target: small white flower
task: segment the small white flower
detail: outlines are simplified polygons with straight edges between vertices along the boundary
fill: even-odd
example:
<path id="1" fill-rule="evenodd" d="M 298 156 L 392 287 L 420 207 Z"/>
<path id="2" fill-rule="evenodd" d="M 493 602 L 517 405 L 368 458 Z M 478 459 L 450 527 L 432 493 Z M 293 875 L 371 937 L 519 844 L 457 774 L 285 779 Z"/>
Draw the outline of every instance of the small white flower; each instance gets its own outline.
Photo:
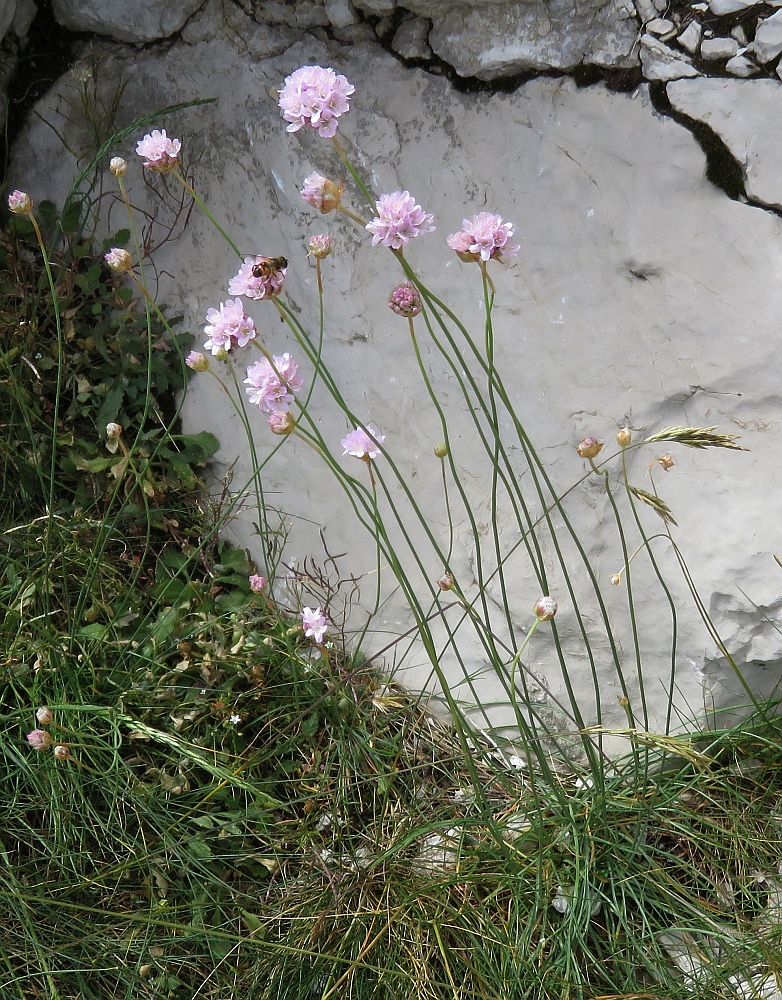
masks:
<path id="1" fill-rule="evenodd" d="M 232 714 L 229 719 L 229 722 L 234 725 L 239 724 L 242 720 L 240 714 Z"/>

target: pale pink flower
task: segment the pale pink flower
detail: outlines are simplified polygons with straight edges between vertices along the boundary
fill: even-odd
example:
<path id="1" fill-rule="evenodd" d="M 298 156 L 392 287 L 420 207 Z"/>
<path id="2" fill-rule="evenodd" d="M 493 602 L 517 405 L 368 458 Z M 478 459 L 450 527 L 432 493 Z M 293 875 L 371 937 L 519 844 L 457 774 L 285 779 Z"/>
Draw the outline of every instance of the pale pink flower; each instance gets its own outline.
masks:
<path id="1" fill-rule="evenodd" d="M 326 234 L 319 234 L 311 237 L 309 241 L 309 255 L 315 256 L 318 259 L 324 259 L 332 253 L 333 249 L 333 238 Z"/>
<path id="2" fill-rule="evenodd" d="M 210 350 L 216 356 L 221 349 L 229 352 L 236 347 L 244 347 L 257 336 L 257 331 L 251 318 L 245 314 L 241 298 L 220 303 L 219 309 L 210 308 L 206 315 L 207 323 L 203 329 L 208 338 L 203 345 L 206 350 Z"/>
<path id="3" fill-rule="evenodd" d="M 380 453 L 380 447 L 386 436 L 373 429 L 371 425 L 367 424 L 366 430 L 359 428 L 352 431 L 340 442 L 343 448 L 343 456 L 348 454 L 366 461 L 376 458 Z"/>
<path id="4" fill-rule="evenodd" d="M 113 248 L 104 255 L 104 259 L 109 267 L 116 272 L 128 272 L 132 270 L 132 259 L 131 255 L 127 250 L 120 248 Z"/>
<path id="5" fill-rule="evenodd" d="M 554 618 L 558 609 L 558 603 L 554 597 L 547 595 L 539 598 L 533 606 L 533 611 L 536 617 L 541 621 L 548 621 Z"/>
<path id="6" fill-rule="evenodd" d="M 304 635 L 313 638 L 317 644 L 321 644 L 325 634 L 328 629 L 328 622 L 326 617 L 323 613 L 321 607 L 314 609 L 308 607 L 304 607 L 301 612 Z"/>
<path id="7" fill-rule="evenodd" d="M 324 215 L 338 208 L 341 201 L 343 187 L 341 182 L 339 185 L 316 172 L 314 172 L 305 178 L 300 194 L 303 199 L 314 208 Z"/>
<path id="8" fill-rule="evenodd" d="M 250 387 L 245 390 L 250 401 L 266 412 L 285 411 L 294 400 L 293 393 L 299 391 L 303 385 L 303 379 L 298 374 L 298 366 L 286 352 L 281 356 L 273 356 L 273 364 L 265 357 L 257 361 L 247 369 L 247 377 L 243 382 Z"/>
<path id="9" fill-rule="evenodd" d="M 448 244 L 464 262 L 481 260 L 486 261 L 493 259 L 501 262 L 516 255 L 520 249 L 519 245 L 509 243 L 513 236 L 513 227 L 511 223 L 504 223 L 500 215 L 487 212 L 477 213 L 471 220 L 463 219 L 463 229 L 447 238 Z"/>
<path id="10" fill-rule="evenodd" d="M 415 286 L 409 281 L 394 288 L 390 294 L 388 302 L 390 308 L 400 316 L 412 318 L 420 314 L 422 307 L 422 302 L 420 294 Z"/>
<path id="11" fill-rule="evenodd" d="M 36 729 L 26 735 L 26 739 L 34 749 L 39 750 L 48 748 L 52 743 L 52 737 L 46 730 Z"/>
<path id="12" fill-rule="evenodd" d="M 10 211 L 15 214 L 28 215 L 32 212 L 33 206 L 33 202 L 28 194 L 17 189 L 8 196 L 8 206 Z"/>
<path id="13" fill-rule="evenodd" d="M 209 369 L 209 360 L 202 352 L 191 351 L 185 359 L 185 362 L 188 367 L 197 372 L 203 372 Z"/>
<path id="14" fill-rule="evenodd" d="M 335 73 L 334 69 L 317 66 L 303 66 L 287 77 L 278 99 L 283 118 L 288 122 L 287 131 L 293 133 L 307 125 L 316 129 L 321 137 L 332 138 L 337 130 L 337 119 L 349 110 L 349 98 L 355 89 L 344 76 Z"/>
<path id="15" fill-rule="evenodd" d="M 126 159 L 116 156 L 111 158 L 109 165 L 110 172 L 116 176 L 124 176 L 127 170 L 128 165 Z"/>
<path id="16" fill-rule="evenodd" d="M 287 267 L 277 268 L 268 268 L 269 258 L 262 255 L 256 255 L 250 257 L 246 257 L 238 273 L 229 281 L 228 290 L 231 295 L 244 295 L 254 300 L 258 300 L 275 297 L 281 290 L 287 271 Z"/>
<path id="17" fill-rule="evenodd" d="M 178 164 L 178 156 L 181 149 L 180 140 L 167 137 L 165 129 L 161 130 L 154 130 L 137 143 L 136 153 L 144 159 L 144 166 L 153 171 L 163 173 L 172 171 Z"/>
<path id="18" fill-rule="evenodd" d="M 401 249 L 413 238 L 422 233 L 434 231 L 434 217 L 416 204 L 412 195 L 407 191 L 398 191 L 390 194 L 381 195 L 376 204 L 378 215 L 364 227 L 373 234 L 372 246 L 380 244 L 395 249 Z"/>
<path id="19" fill-rule="evenodd" d="M 260 593 L 263 589 L 266 583 L 265 577 L 253 574 L 249 576 L 249 582 L 250 588 L 253 593 Z"/>
<path id="20" fill-rule="evenodd" d="M 288 412 L 280 410 L 275 410 L 270 413 L 268 419 L 268 425 L 272 433 L 282 436 L 286 436 L 292 433 L 296 426 L 295 418 Z"/>

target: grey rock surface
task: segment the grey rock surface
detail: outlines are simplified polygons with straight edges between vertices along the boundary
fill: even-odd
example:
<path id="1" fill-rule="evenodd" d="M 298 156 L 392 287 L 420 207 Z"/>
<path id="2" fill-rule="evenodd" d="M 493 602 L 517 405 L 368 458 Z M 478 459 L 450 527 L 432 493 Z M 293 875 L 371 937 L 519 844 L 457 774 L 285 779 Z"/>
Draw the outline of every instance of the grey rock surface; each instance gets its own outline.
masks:
<path id="1" fill-rule="evenodd" d="M 754 63 L 743 55 L 737 55 L 727 61 L 725 68 L 730 74 L 739 78 L 746 78 L 757 75 L 760 71 L 759 67 Z"/>
<path id="2" fill-rule="evenodd" d="M 700 72 L 684 54 L 671 48 L 652 35 L 645 34 L 641 37 L 640 52 L 642 69 L 645 79 L 651 81 L 669 81 L 684 78 L 700 76 Z"/>
<path id="3" fill-rule="evenodd" d="M 725 15 L 744 11 L 760 5 L 764 0 L 710 0 L 708 7 L 714 15 Z"/>
<path id="4" fill-rule="evenodd" d="M 728 37 L 715 37 L 717 38 L 706 39 L 701 43 L 700 52 L 701 57 L 706 60 L 727 60 L 737 55 L 739 47 L 738 43 L 735 39 Z"/>
<path id="5" fill-rule="evenodd" d="M 782 11 L 778 11 L 760 22 L 757 28 L 754 39 L 751 45 L 751 50 L 759 61 L 763 63 L 772 61 L 782 53 Z"/>
<path id="6" fill-rule="evenodd" d="M 706 179 L 704 153 L 687 129 L 656 112 L 643 85 L 630 95 L 554 77 L 535 79 L 507 94 L 458 93 L 443 78 L 407 69 L 374 44 L 342 46 L 298 35 L 293 27 L 263 25 L 214 3 L 193 18 L 173 45 L 141 51 L 105 43 L 97 88 L 109 107 L 118 80 L 126 81 L 116 128 L 153 109 L 201 96 L 218 100 L 156 122 L 178 137 L 198 191 L 240 247 L 289 257 L 286 298 L 308 329 L 318 321 L 314 271 L 305 249 L 309 235 L 328 230 L 338 249 L 324 264 L 327 316 L 323 352 L 354 412 L 386 433 L 388 447 L 439 539 L 449 538 L 439 465 L 431 451 L 443 431 L 422 387 L 405 322 L 388 310 L 385 299 L 402 276 L 394 258 L 348 220 L 313 213 L 297 193 L 303 177 L 314 170 L 336 177 L 344 173 L 331 144 L 309 132 L 287 134 L 271 93 L 292 70 L 312 60 L 344 73 L 357 89 L 339 133 L 376 194 L 407 188 L 436 219 L 437 231 L 412 242 L 405 257 L 480 339 L 485 315 L 477 267 L 460 263 L 444 242 L 475 211 L 496 211 L 515 224 L 521 251 L 514 263 L 493 268 L 497 362 L 513 404 L 560 492 L 583 479 L 565 501 L 568 514 L 587 548 L 616 632 L 633 708 L 649 729 L 663 728 L 671 674 L 679 719 L 737 703 L 730 669 L 714 651 L 653 511 L 640 512 L 678 612 L 678 644 L 670 651 L 669 610 L 648 564 L 639 556 L 631 564 L 649 715 L 643 720 L 625 589 L 608 583 L 624 562 L 606 489 L 574 451 L 579 440 L 590 434 L 606 440 L 610 481 L 618 488 L 619 460 L 611 443 L 616 429 L 629 424 L 636 440 L 672 424 L 713 425 L 740 434 L 748 453 L 646 447 L 628 456 L 631 481 L 648 489 L 647 466 L 657 454 L 674 451 L 677 465 L 654 480 L 680 525 L 673 531 L 716 626 L 735 642 L 739 663 L 763 692 L 778 682 L 782 643 L 773 623 L 782 605 L 782 576 L 770 553 L 782 550 L 779 479 L 782 402 L 775 332 L 782 309 L 779 263 L 782 223 L 777 214 L 731 200 Z M 265 459 L 264 488 L 280 507 L 289 565 L 324 556 L 319 531 L 347 574 L 361 577 L 361 601 L 372 604 L 377 553 L 329 475 L 302 441 L 288 439 L 276 453 L 262 414 L 250 414 L 258 453 Z M 673 104 L 712 126 L 746 162 L 755 187 L 778 205 L 779 84 L 774 81 L 686 80 L 668 84 Z M 92 153 L 93 131 L 82 115 L 80 85 L 69 73 L 46 96 L 14 149 L 10 183 L 61 204 L 78 164 Z M 237 265 L 210 224 L 196 212 L 184 234 L 156 254 L 160 301 L 177 304 L 193 333 L 201 331 L 206 310 L 222 301 Z M 568 591 L 548 540 L 541 542 L 561 609 L 556 620 L 585 718 L 623 727 L 619 679 L 600 634 L 593 676 Z M 484 552 L 492 537 L 487 471 L 453 377 L 421 327 L 423 361 L 447 418 L 454 460 L 474 510 Z M 239 421 L 214 379 L 198 376 L 186 401 L 186 431 L 214 430 L 221 439 L 217 472 L 233 467 L 236 492 L 250 479 L 250 464 Z M 539 710 L 554 713 L 567 694 L 548 631 L 539 629 L 525 656 Z M 479 699 L 497 726 L 512 721 L 506 695 L 487 667 L 480 641 L 462 625 L 458 638 Z M 521 549 L 507 563 L 508 602 L 519 641 L 540 588 Z M 369 641 L 375 650 L 411 630 L 410 612 L 386 569 L 381 573 L 386 599 Z M 471 599 L 475 597 L 476 547 L 468 522 L 456 511 L 452 568 Z M 310 409 L 339 463 L 346 421 L 317 383 Z M 387 657 L 413 688 L 431 683 L 430 666 L 420 647 L 402 642 Z M 270 304 L 248 305 L 270 350 L 300 352 Z M 134 161 L 126 179 L 135 205 L 155 205 L 133 151 L 141 130 L 111 151 Z M 443 572 L 421 531 L 411 541 L 424 566 L 410 575 L 422 590 Z M 229 526 L 232 536 L 261 559 L 250 499 Z M 600 618 L 584 574 L 574 560 L 572 578 L 590 631 Z M 101 180 L 105 232 L 124 224 L 107 169 Z M 454 684 L 464 676 L 439 631 L 443 668 Z M 498 532 L 508 550 L 519 538 L 507 511 L 499 516 Z M 404 509 L 404 494 L 378 459 L 396 504 Z M 69 121 L 68 151 L 48 123 Z M 521 462 L 518 475 L 535 506 L 535 493 Z M 505 596 L 489 583 L 489 605 L 501 607 Z M 365 621 L 358 606 L 347 623 L 349 633 Z M 256 358 L 249 347 L 236 358 L 239 369 Z M 346 197 L 361 211 L 360 197 L 350 181 Z M 497 634 L 509 641 L 497 614 Z"/>
<path id="7" fill-rule="evenodd" d="M 179 0 L 175 3 L 170 3 L 165 0 L 135 0 L 131 4 L 125 0 L 52 0 L 52 8 L 57 22 L 72 31 L 89 32 L 107 36 L 124 42 L 141 43 L 167 38 L 179 31 L 190 17 L 204 4 L 205 0 Z"/>
<path id="8" fill-rule="evenodd" d="M 677 41 L 686 51 L 692 55 L 698 52 L 703 31 L 702 25 L 696 20 L 692 20 L 678 37 Z"/>
<path id="9" fill-rule="evenodd" d="M 782 133 L 773 125 L 782 112 L 782 86 L 775 80 L 753 80 L 701 79 L 671 83 L 667 86 L 668 95 L 674 107 L 688 116 L 706 124 L 725 142 L 744 170 L 747 195 L 754 201 L 782 210 L 782 180 L 776 165 L 782 155 Z"/>
<path id="10" fill-rule="evenodd" d="M 404 59 L 426 59 L 431 58 L 432 52 L 428 42 L 428 38 L 431 28 L 431 23 L 428 19 L 421 17 L 413 17 L 403 21 L 395 33 L 391 44 L 394 51 Z"/>

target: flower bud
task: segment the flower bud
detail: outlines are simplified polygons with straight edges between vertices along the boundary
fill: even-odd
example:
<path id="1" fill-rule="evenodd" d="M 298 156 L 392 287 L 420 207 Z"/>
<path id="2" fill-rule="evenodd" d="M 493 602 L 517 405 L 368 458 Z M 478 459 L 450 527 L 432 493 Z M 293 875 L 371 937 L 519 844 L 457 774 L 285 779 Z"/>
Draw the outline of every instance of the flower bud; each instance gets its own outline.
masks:
<path id="1" fill-rule="evenodd" d="M 538 620 L 543 621 L 548 621 L 554 618 L 558 609 L 558 604 L 555 598 L 548 596 L 542 596 L 537 600 L 533 606 L 533 611 Z"/>
<path id="2" fill-rule="evenodd" d="M 449 451 L 447 443 L 444 441 L 440 441 L 435 444 L 433 450 L 436 457 L 443 459 L 448 455 Z"/>
<path id="3" fill-rule="evenodd" d="M 309 254 L 319 259 L 324 259 L 332 253 L 333 249 L 333 241 L 332 237 L 326 234 L 319 234 L 311 237 L 309 241 Z"/>
<path id="4" fill-rule="evenodd" d="M 49 725 L 53 720 L 53 713 L 51 709 L 47 707 L 41 707 L 36 712 L 36 718 L 39 723 L 43 725 Z"/>
<path id="5" fill-rule="evenodd" d="M 220 347 L 217 351 L 212 353 L 215 359 L 222 362 L 228 360 L 229 354 L 225 347 Z"/>
<path id="6" fill-rule="evenodd" d="M 123 428 L 119 423 L 111 422 L 106 425 L 106 435 L 107 439 L 112 440 L 118 439 L 122 433 Z"/>
<path id="7" fill-rule="evenodd" d="M 289 412 L 274 411 L 269 416 L 268 421 L 268 425 L 272 433 L 283 436 L 291 434 L 297 425 L 294 418 Z"/>
<path id="8" fill-rule="evenodd" d="M 28 194 L 17 189 L 8 196 L 8 205 L 9 209 L 13 214 L 28 215 L 32 213 L 33 207 L 33 202 Z"/>
<path id="9" fill-rule="evenodd" d="M 208 370 L 209 366 L 209 360 L 203 353 L 192 351 L 186 357 L 185 362 L 188 367 L 197 372 L 203 372 Z"/>
<path id="10" fill-rule="evenodd" d="M 36 729 L 26 735 L 26 739 L 35 750 L 42 750 L 48 748 L 52 742 L 52 736 L 45 730 Z"/>
<path id="11" fill-rule="evenodd" d="M 104 258 L 108 266 L 113 270 L 119 273 L 132 271 L 132 258 L 130 254 L 127 250 L 120 248 L 113 248 L 105 254 Z"/>
<path id="12" fill-rule="evenodd" d="M 603 447 L 603 442 L 592 436 L 584 438 L 577 447 L 577 452 L 582 458 L 593 459 L 599 454 Z"/>
<path id="13" fill-rule="evenodd" d="M 616 440 L 618 445 L 623 448 L 628 447 L 632 441 L 632 436 L 629 428 L 625 427 L 617 431 Z"/>
<path id="14" fill-rule="evenodd" d="M 109 166 L 111 173 L 118 177 L 122 176 L 126 173 L 128 164 L 122 157 L 117 156 L 111 158 Z"/>
<path id="15" fill-rule="evenodd" d="M 265 577 L 258 575 L 249 575 L 249 582 L 250 588 L 253 593 L 260 593 L 263 589 L 266 583 Z"/>
<path id="16" fill-rule="evenodd" d="M 420 294 L 415 286 L 409 281 L 394 288 L 390 294 L 388 302 L 390 308 L 398 315 L 410 318 L 419 315 L 422 309 L 422 302 Z"/>
<path id="17" fill-rule="evenodd" d="M 56 745 L 53 751 L 55 758 L 59 760 L 65 760 L 71 756 L 71 751 L 69 746 L 65 745 Z"/>
<path id="18" fill-rule="evenodd" d="M 455 585 L 455 581 L 453 575 L 449 572 L 447 572 L 437 581 L 439 588 L 444 591 L 449 591 L 454 589 Z"/>
<path id="19" fill-rule="evenodd" d="M 612 586 L 619 586 L 621 582 L 621 574 L 615 574 L 610 577 L 610 582 Z"/>
<path id="20" fill-rule="evenodd" d="M 310 205 L 322 213 L 326 214 L 338 208 L 341 201 L 343 187 L 341 182 L 339 185 L 317 173 L 313 173 L 304 179 L 301 195 Z"/>

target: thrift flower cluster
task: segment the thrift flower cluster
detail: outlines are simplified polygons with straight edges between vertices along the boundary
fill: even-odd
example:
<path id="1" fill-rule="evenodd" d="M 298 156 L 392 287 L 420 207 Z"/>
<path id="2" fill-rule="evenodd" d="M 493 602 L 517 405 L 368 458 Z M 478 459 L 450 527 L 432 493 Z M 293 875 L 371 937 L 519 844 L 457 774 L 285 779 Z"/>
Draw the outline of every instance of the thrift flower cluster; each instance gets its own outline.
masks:
<path id="1" fill-rule="evenodd" d="M 137 154 L 144 158 L 144 166 L 152 171 L 164 173 L 172 171 L 177 167 L 181 144 L 179 140 L 167 137 L 165 129 L 161 130 L 154 130 L 137 143 L 136 150 Z"/>
<path id="2" fill-rule="evenodd" d="M 501 216 L 487 212 L 480 212 L 470 220 L 464 219 L 462 223 L 463 229 L 447 238 L 447 243 L 464 262 L 496 260 L 501 261 L 515 256 L 520 249 L 519 245 L 509 243 L 513 236 L 513 226 L 509 223 L 504 223 Z"/>
<path id="3" fill-rule="evenodd" d="M 273 364 L 265 357 L 257 361 L 247 369 L 247 377 L 243 382 L 250 387 L 246 391 L 250 401 L 266 412 L 286 411 L 294 400 L 293 393 L 299 391 L 303 385 L 303 379 L 298 373 L 298 367 L 288 352 L 280 356 L 274 356 Z"/>
<path id="4" fill-rule="evenodd" d="M 336 135 L 338 118 L 349 110 L 349 98 L 355 89 L 344 76 L 335 73 L 334 69 L 315 66 L 304 66 L 287 77 L 279 94 L 279 105 L 284 119 L 290 123 L 287 127 L 288 132 L 296 132 L 306 125 L 316 128 L 320 136 L 330 138 Z"/>
<path id="5" fill-rule="evenodd" d="M 220 303 L 219 309 L 210 308 L 206 313 L 207 325 L 203 328 L 208 337 L 203 346 L 215 356 L 222 350 L 229 352 L 235 347 L 245 347 L 257 334 L 253 320 L 245 314 L 242 301 L 238 298 L 233 300 L 229 299 L 224 303 Z"/>
<path id="6" fill-rule="evenodd" d="M 260 255 L 246 257 L 237 274 L 229 281 L 228 288 L 229 293 L 235 295 L 243 295 L 255 300 L 268 299 L 273 298 L 280 293 L 288 268 L 270 269 L 265 266 L 269 259 Z"/>
<path id="7" fill-rule="evenodd" d="M 422 209 L 408 191 L 399 191 L 389 194 L 381 195 L 376 204 L 378 216 L 366 225 L 366 229 L 373 234 L 372 246 L 381 244 L 392 249 L 401 249 L 413 238 L 423 233 L 434 231 L 433 216 Z"/>

